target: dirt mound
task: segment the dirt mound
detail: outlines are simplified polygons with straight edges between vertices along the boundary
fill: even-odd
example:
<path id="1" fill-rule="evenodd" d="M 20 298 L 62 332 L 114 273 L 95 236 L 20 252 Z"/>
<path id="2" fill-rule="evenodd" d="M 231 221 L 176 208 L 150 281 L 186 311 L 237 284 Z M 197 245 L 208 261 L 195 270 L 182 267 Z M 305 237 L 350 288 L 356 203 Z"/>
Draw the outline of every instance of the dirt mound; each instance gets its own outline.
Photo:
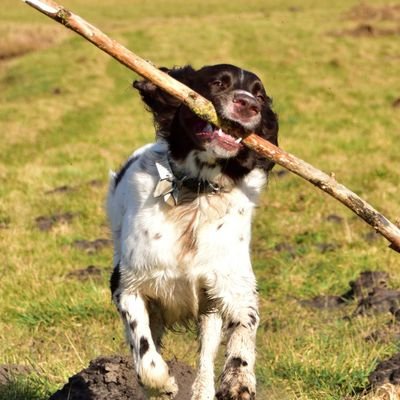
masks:
<path id="1" fill-rule="evenodd" d="M 357 315 L 363 315 L 367 314 L 371 312 L 379 313 L 386 312 L 390 312 L 394 314 L 399 311 L 400 301 L 400 291 L 391 289 L 378 288 L 374 288 L 366 297 L 361 299 L 358 304 L 357 308 L 354 314 Z"/>
<path id="2" fill-rule="evenodd" d="M 336 32 L 332 32 L 332 36 L 339 36 L 366 37 L 374 37 L 391 36 L 400 35 L 400 27 L 388 27 L 386 28 L 373 25 L 369 23 L 361 23 L 354 27 L 355 28 L 346 29 Z"/>
<path id="3" fill-rule="evenodd" d="M 46 216 L 40 216 L 35 219 L 36 225 L 38 229 L 44 232 L 48 232 L 52 230 L 55 225 L 60 224 L 68 224 L 72 222 L 72 221 L 77 215 L 76 213 L 66 212 L 65 213 L 55 214 L 50 215 Z"/>
<path id="4" fill-rule="evenodd" d="M 32 368 L 28 366 L 23 365 L 11 364 L 2 364 L 4 365 L 0 365 L 0 385 L 5 385 L 16 378 L 17 377 L 23 375 L 27 375 L 31 373 L 32 373 Z"/>
<path id="5" fill-rule="evenodd" d="M 400 5 L 391 5 L 373 6 L 361 3 L 353 7 L 344 14 L 344 19 L 353 21 L 352 27 L 330 32 L 331 35 L 339 37 L 345 36 L 356 37 L 370 37 L 395 36 L 400 35 Z"/>
<path id="6" fill-rule="evenodd" d="M 90 362 L 89 367 L 83 370 L 70 378 L 68 382 L 63 388 L 52 395 L 49 400 L 144 400 L 143 390 L 138 383 L 132 362 L 129 357 L 115 356 L 100 357 Z M 179 390 L 176 400 L 190 400 L 191 387 L 194 380 L 194 370 L 184 363 L 174 360 L 168 362 L 171 372 L 175 377 L 179 386 Z"/>
<path id="7" fill-rule="evenodd" d="M 74 270 L 67 274 L 67 277 L 76 279 L 79 281 L 85 281 L 89 279 L 94 279 L 101 278 L 103 273 L 103 270 L 98 267 L 93 265 L 89 265 L 88 267 L 81 269 Z"/>
<path id="8" fill-rule="evenodd" d="M 56 187 L 55 188 L 44 191 L 45 196 L 46 195 L 63 194 L 67 194 L 75 192 L 83 188 L 87 187 L 98 188 L 103 186 L 104 184 L 105 183 L 100 180 L 96 179 L 92 179 L 92 180 L 72 186 L 68 185 L 64 185 Z M 58 95 L 62 93 L 62 89 L 57 87 L 53 89 L 53 94 L 54 94 Z"/>
<path id="9" fill-rule="evenodd" d="M 388 285 L 389 277 L 387 273 L 383 271 L 363 271 L 356 280 L 348 282 L 351 289 L 341 295 L 320 295 L 308 300 L 302 300 L 301 304 L 321 309 L 329 309 L 337 307 L 354 300 L 359 301 L 354 315 L 365 314 L 372 312 L 383 312 L 397 310 L 398 299 L 400 299 L 400 291 L 387 289 Z"/>
<path id="10" fill-rule="evenodd" d="M 373 372 L 369 375 L 368 379 L 370 383 L 373 387 L 381 386 L 387 383 L 390 383 L 394 385 L 400 385 L 400 352 L 390 358 L 379 363 Z"/>
<path id="11" fill-rule="evenodd" d="M 73 246 L 78 249 L 81 250 L 85 251 L 88 253 L 95 253 L 103 249 L 103 248 L 110 247 L 112 244 L 112 240 L 103 238 L 99 238 L 92 241 L 86 240 L 78 240 L 74 241 Z"/>
<path id="12" fill-rule="evenodd" d="M 361 3 L 353 7 L 346 13 L 346 18 L 354 20 L 361 20 L 363 21 L 368 20 L 391 21 L 396 20 L 400 20 L 400 5 L 398 4 L 377 6 L 373 6 L 366 4 Z"/>

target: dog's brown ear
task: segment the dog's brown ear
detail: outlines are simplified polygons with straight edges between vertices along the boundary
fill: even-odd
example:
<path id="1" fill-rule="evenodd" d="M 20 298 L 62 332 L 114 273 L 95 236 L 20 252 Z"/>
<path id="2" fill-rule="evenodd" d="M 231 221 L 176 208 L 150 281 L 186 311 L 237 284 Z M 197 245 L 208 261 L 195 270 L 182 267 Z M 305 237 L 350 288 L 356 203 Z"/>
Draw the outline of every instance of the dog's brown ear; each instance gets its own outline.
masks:
<path id="1" fill-rule="evenodd" d="M 150 81 L 145 79 L 141 80 L 135 80 L 133 83 L 133 87 L 138 90 L 144 103 L 153 114 L 155 124 L 157 129 L 161 131 L 168 131 L 169 128 L 175 113 L 181 104 L 181 102 L 172 96 L 162 90 Z M 190 65 L 182 67 L 175 67 L 171 69 L 163 67 L 160 69 L 186 85 L 190 86 L 194 75 L 195 71 Z"/>

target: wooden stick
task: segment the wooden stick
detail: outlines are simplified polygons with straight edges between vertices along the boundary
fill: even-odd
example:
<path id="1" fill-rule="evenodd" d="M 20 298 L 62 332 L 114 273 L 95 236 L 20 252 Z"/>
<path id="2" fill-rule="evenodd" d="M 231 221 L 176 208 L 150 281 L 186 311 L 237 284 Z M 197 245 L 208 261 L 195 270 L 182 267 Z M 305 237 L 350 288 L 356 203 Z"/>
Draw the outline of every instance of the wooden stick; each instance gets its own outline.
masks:
<path id="1" fill-rule="evenodd" d="M 217 115 L 212 103 L 181 83 L 143 59 L 139 57 L 83 19 L 51 0 L 23 0 L 29 5 L 79 34 L 124 65 L 134 71 L 184 103 L 199 117 L 217 126 L 223 125 Z M 243 138 L 243 143 L 253 150 L 310 182 L 314 185 L 332 196 L 350 209 L 370 225 L 391 243 L 390 248 L 400 253 L 400 229 L 360 197 L 339 183 L 333 178 L 293 155 L 288 153 L 253 133 Z"/>

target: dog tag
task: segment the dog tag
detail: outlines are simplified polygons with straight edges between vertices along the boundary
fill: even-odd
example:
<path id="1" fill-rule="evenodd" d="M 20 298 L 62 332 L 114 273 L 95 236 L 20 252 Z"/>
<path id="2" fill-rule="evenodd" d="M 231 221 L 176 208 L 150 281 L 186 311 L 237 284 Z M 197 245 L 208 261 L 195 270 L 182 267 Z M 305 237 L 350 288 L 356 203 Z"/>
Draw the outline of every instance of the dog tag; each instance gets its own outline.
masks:
<path id="1" fill-rule="evenodd" d="M 157 162 L 155 164 L 156 167 L 161 180 L 163 180 L 167 179 L 172 181 L 174 178 L 174 177 L 171 170 L 170 170 L 163 165 Z"/>
<path id="2" fill-rule="evenodd" d="M 177 201 L 175 197 L 173 192 L 164 195 L 164 199 L 165 203 L 172 207 L 175 207 L 177 205 Z"/>
<path id="3" fill-rule="evenodd" d="M 173 183 L 170 181 L 166 179 L 163 180 L 160 180 L 156 186 L 156 187 L 153 194 L 155 198 L 156 197 L 164 196 L 172 192 L 174 188 L 173 187 Z"/>

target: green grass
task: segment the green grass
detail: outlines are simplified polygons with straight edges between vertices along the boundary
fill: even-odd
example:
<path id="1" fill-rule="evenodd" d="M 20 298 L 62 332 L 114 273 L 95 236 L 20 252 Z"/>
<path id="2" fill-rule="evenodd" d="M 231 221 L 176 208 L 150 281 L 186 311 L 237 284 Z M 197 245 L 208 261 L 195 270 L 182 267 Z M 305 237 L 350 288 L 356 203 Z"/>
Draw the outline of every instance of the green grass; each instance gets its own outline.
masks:
<path id="1" fill-rule="evenodd" d="M 135 75 L 80 38 L 20 2 L 3 0 L 0 33 L 4 39 L 0 52 L 11 49 L 21 56 L 0 61 L 0 316 L 0 363 L 31 364 L 36 374 L 0 388 L 0 400 L 42 400 L 96 356 L 118 352 L 126 353 L 121 326 L 110 300 L 107 280 L 113 252 L 108 248 L 92 255 L 73 247 L 74 240 L 109 237 L 104 208 L 109 170 L 117 168 L 134 148 L 153 139 L 152 121 L 130 84 Z M 398 72 L 399 49 L 397 36 L 356 37 L 331 34 L 366 23 L 385 25 L 398 22 L 353 20 L 345 17 L 357 0 L 303 1 L 300 6 L 295 0 L 202 1 L 107 2 L 71 0 L 64 4 L 155 64 L 169 66 L 190 63 L 195 67 L 222 62 L 237 64 L 260 74 L 280 116 L 280 146 L 328 173 L 334 172 L 338 180 L 365 198 L 393 220 L 399 219 L 399 110 L 391 105 L 400 95 Z M 397 351 L 398 343 L 367 342 L 364 337 L 391 318 L 387 315 L 343 319 L 354 310 L 354 303 L 332 313 L 304 308 L 297 301 L 321 294 L 339 294 L 347 291 L 349 281 L 365 270 L 385 270 L 392 276 L 394 288 L 400 286 L 399 259 L 383 239 L 367 243 L 365 236 L 372 229 L 334 200 L 295 176 L 273 176 L 262 198 L 253 229 L 253 261 L 259 284 L 262 323 L 258 335 L 257 373 L 259 398 L 309 400 L 356 398 L 358 389 L 364 387 L 377 361 Z M 166 357 L 175 356 L 195 366 L 197 345 L 192 334 L 168 335 L 166 339 Z M 38 216 L 72 211 L 76 216 L 70 224 L 57 224 L 51 232 L 40 232 L 34 222 Z M 104 271 L 102 279 L 79 282 L 67 276 L 69 272 L 94 264 Z M 71 192 L 46 195 L 47 191 L 66 184 L 77 189 Z M 34 42 L 31 35 L 39 29 L 48 40 Z M 332 213 L 343 218 L 338 225 L 326 219 Z M 276 251 L 277 244 L 288 243 L 292 249 Z M 363 2 L 378 7 L 386 3 L 381 0 Z M 100 182 L 95 186 L 88 183 L 94 179 Z"/>

